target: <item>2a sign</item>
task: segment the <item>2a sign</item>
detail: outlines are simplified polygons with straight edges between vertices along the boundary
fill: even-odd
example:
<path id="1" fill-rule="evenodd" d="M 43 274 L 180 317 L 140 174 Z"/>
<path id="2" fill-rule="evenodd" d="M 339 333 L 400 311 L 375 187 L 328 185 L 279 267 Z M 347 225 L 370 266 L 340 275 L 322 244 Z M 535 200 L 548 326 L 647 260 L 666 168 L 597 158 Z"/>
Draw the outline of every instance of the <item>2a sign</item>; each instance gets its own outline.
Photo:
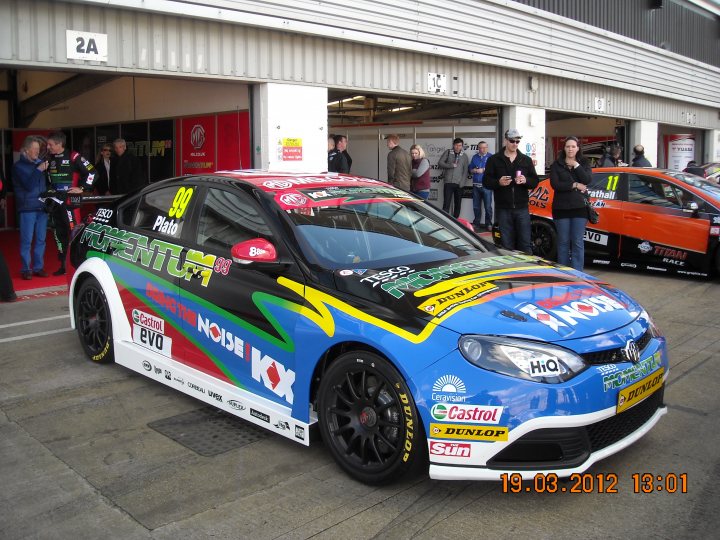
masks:
<path id="1" fill-rule="evenodd" d="M 68 59 L 89 60 L 104 62 L 108 62 L 108 55 L 107 34 L 103 34 L 70 30 L 66 30 L 66 50 Z"/>

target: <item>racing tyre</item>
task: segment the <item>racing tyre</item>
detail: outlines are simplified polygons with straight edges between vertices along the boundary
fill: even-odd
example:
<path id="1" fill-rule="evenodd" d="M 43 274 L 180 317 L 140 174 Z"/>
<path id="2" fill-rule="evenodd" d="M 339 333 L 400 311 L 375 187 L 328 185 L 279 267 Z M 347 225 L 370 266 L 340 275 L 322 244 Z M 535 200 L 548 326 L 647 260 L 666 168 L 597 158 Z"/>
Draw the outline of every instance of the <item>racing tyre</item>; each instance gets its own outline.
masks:
<path id="1" fill-rule="evenodd" d="M 324 441 L 336 461 L 349 475 L 362 482 L 375 485 L 393 481 L 409 471 L 416 464 L 422 463 L 426 450 L 426 445 L 419 416 L 412 396 L 403 378 L 389 362 L 374 354 L 363 351 L 345 353 L 334 362 L 323 376 L 318 393 L 319 426 Z"/>
<path id="2" fill-rule="evenodd" d="M 95 278 L 91 277 L 82 284 L 75 299 L 75 323 L 82 346 L 86 354 L 93 362 L 102 363 L 110 363 L 114 361 L 114 351 L 112 333 L 112 324 L 108 302 L 103 289 Z"/>
<path id="3" fill-rule="evenodd" d="M 531 220 L 531 239 L 533 247 L 533 254 L 549 260 L 556 260 L 557 250 L 557 234 L 553 225 L 547 221 L 539 220 Z"/>

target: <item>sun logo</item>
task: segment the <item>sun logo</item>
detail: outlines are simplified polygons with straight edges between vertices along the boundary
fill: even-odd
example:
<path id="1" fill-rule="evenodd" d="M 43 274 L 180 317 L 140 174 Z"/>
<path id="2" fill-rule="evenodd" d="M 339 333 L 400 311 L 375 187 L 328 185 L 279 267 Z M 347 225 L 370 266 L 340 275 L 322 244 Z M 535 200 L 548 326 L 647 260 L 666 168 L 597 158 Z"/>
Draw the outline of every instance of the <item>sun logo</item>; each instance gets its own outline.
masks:
<path id="1" fill-rule="evenodd" d="M 436 380 L 432 389 L 434 392 L 457 393 L 463 394 L 467 391 L 464 382 L 458 377 L 454 375 L 444 375 Z"/>

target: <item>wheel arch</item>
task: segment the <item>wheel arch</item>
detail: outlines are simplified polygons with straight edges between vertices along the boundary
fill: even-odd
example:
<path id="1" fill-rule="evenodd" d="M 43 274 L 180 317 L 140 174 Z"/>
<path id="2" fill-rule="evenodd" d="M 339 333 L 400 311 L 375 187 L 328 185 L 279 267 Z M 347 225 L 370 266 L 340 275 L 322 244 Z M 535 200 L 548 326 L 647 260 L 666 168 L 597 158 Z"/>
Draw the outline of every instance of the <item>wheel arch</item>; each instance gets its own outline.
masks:
<path id="1" fill-rule="evenodd" d="M 113 330 L 113 337 L 116 341 L 120 338 L 128 338 L 130 334 L 130 326 L 124 312 L 119 290 L 109 267 L 105 261 L 97 257 L 93 257 L 83 262 L 74 273 L 69 289 L 69 308 L 72 328 L 76 330 L 75 300 L 82 284 L 91 278 L 95 278 L 103 289 L 108 302 Z"/>

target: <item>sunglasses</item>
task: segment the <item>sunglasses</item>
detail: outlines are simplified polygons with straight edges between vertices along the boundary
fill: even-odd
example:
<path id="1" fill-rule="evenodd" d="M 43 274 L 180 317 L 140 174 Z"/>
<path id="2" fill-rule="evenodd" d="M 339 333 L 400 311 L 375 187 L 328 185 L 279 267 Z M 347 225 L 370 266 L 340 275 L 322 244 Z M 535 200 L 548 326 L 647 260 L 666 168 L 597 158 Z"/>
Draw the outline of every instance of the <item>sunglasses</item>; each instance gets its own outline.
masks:
<path id="1" fill-rule="evenodd" d="M 519 144 L 521 141 L 521 139 L 507 139 L 508 142 L 514 144 Z"/>

